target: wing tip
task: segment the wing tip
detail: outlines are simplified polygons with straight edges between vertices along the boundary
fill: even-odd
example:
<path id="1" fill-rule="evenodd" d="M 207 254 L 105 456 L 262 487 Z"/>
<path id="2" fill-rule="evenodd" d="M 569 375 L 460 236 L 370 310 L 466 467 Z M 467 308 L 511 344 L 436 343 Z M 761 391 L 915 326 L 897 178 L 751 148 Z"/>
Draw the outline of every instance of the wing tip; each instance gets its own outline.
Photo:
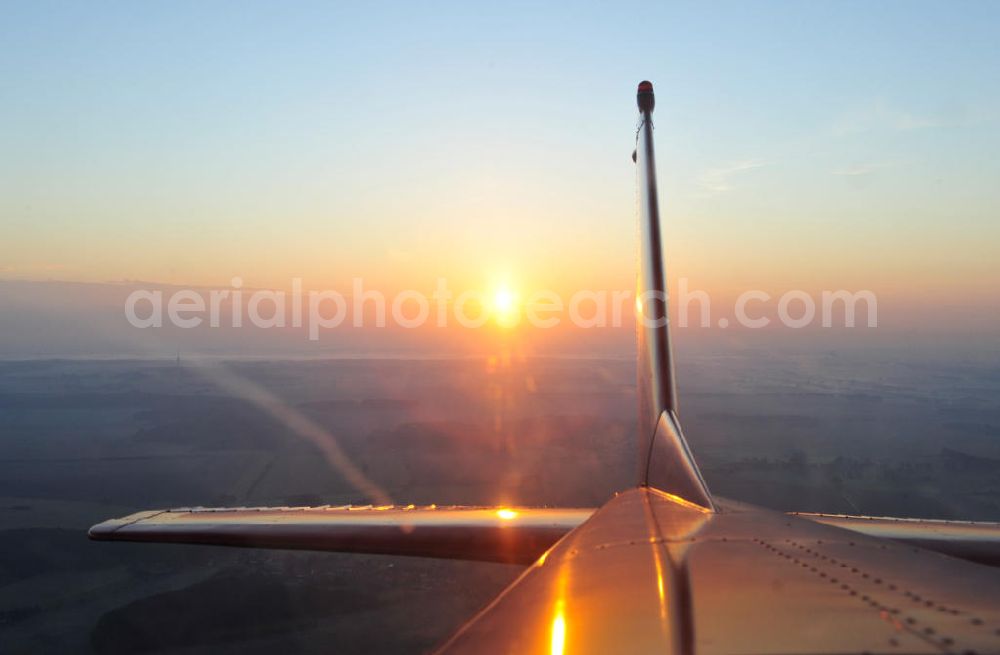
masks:
<path id="1" fill-rule="evenodd" d="M 94 525 L 89 528 L 87 532 L 88 538 L 95 541 L 106 541 L 115 540 L 114 534 L 127 525 L 131 525 L 162 513 L 168 510 L 147 510 L 134 513 L 125 517 L 109 519 Z"/>
<path id="2" fill-rule="evenodd" d="M 91 526 L 87 531 L 87 535 L 90 540 L 97 541 L 103 541 L 110 540 L 113 533 L 123 525 L 121 519 L 111 519 Z"/>

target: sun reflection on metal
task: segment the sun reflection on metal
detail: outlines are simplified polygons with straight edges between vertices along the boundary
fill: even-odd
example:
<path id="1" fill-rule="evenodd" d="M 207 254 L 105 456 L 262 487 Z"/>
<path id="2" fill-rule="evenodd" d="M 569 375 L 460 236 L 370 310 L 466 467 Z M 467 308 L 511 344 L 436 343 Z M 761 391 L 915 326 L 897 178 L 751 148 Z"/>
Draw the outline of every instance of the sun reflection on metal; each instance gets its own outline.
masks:
<path id="1" fill-rule="evenodd" d="M 564 602 L 561 598 L 557 603 L 552 623 L 550 653 L 552 655 L 563 655 L 565 648 L 565 644 L 566 628 L 565 621 Z"/>

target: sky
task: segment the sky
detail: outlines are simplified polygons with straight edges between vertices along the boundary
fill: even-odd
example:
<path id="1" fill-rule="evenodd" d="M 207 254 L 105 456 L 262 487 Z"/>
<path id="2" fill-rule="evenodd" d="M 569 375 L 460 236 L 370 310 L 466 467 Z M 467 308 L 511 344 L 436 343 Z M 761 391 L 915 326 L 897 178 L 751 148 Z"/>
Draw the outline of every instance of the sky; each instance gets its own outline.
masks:
<path id="1" fill-rule="evenodd" d="M 747 290 L 871 289 L 879 297 L 880 317 L 901 327 L 928 320 L 995 330 L 1000 307 L 1000 42 L 1000 4 L 986 2 L 332 3 L 217 2 L 106 3 L 35 2 L 4 5 L 0 38 L 0 280 L 141 281 L 178 285 L 225 286 L 237 275 L 249 286 L 283 289 L 297 276 L 309 288 L 346 288 L 354 276 L 387 291 L 414 288 L 430 292 L 436 277 L 447 277 L 454 287 L 506 285 L 524 294 L 531 289 L 630 288 L 635 276 L 634 97 L 636 82 L 649 78 L 657 87 L 656 144 L 669 276 L 725 299 Z"/>

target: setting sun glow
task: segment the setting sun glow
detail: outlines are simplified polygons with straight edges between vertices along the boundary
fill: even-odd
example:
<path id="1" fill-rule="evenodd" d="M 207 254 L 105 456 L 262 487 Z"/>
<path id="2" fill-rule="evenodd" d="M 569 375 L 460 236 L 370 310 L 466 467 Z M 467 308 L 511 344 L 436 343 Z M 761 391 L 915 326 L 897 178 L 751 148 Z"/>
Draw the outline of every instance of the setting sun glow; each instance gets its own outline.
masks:
<path id="1" fill-rule="evenodd" d="M 501 286 L 493 293 L 490 309 L 496 323 L 503 327 L 511 327 L 516 325 L 520 317 L 520 309 L 517 296 L 508 286 Z"/>

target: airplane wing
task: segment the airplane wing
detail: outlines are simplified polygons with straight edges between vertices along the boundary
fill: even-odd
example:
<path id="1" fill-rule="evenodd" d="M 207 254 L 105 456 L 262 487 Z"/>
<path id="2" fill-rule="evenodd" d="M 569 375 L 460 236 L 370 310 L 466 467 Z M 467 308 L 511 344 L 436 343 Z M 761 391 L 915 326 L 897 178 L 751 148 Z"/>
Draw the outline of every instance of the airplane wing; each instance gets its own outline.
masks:
<path id="1" fill-rule="evenodd" d="M 596 508 L 553 508 L 442 506 L 342 506 L 296 507 L 179 508 L 145 511 L 96 524 L 88 531 L 92 540 L 172 543 L 402 555 L 525 564 L 533 563 L 552 545 L 595 513 Z M 892 518 L 791 512 L 787 514 L 873 537 L 884 538 L 982 564 L 1000 567 L 1000 523 Z"/>
<path id="2" fill-rule="evenodd" d="M 998 525 L 779 513 L 712 496 L 681 430 L 674 378 L 652 138 L 653 88 L 642 81 L 638 95 L 640 118 L 635 154 L 641 243 L 637 295 L 638 391 L 639 399 L 637 487 L 619 493 L 600 509 L 452 508 L 276 508 L 194 509 L 147 512 L 99 524 L 89 533 L 93 539 L 180 542 L 401 554 L 533 563 L 512 585 L 441 647 L 440 653 L 548 654 L 649 653 L 691 654 L 1000 653 L 1000 570 L 927 550 L 925 546 L 981 561 L 999 561 L 1000 531 Z"/>
<path id="3" fill-rule="evenodd" d="M 109 520 L 92 527 L 88 535 L 94 540 L 201 544 L 248 547 L 387 554 L 530 564 L 564 535 L 589 517 L 594 509 L 437 506 L 343 506 L 339 507 L 294 507 L 186 508 L 140 512 L 120 519 Z"/>
<path id="4" fill-rule="evenodd" d="M 1000 523 L 964 521 L 862 516 L 808 513 L 789 513 L 816 522 L 849 530 L 870 536 L 889 539 L 910 545 L 935 551 L 955 557 L 991 566 L 1000 566 Z"/>

